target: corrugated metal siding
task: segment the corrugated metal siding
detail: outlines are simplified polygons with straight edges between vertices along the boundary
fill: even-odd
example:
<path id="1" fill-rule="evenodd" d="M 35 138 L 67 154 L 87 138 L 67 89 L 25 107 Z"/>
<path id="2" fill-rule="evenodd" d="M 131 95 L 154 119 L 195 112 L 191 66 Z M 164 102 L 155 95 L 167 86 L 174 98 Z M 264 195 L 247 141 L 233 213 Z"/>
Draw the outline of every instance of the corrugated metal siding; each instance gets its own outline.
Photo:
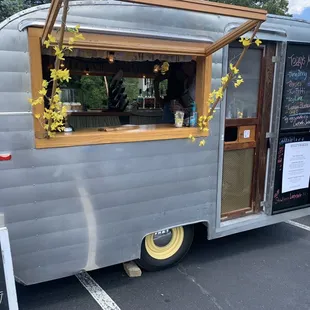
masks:
<path id="1" fill-rule="evenodd" d="M 107 145 L 44 150 L 34 150 L 31 115 L 1 115 L 2 112 L 29 112 L 30 83 L 27 34 L 17 30 L 23 20 L 44 20 L 47 13 L 46 7 L 41 10 L 32 10 L 19 17 L 15 16 L 0 32 L 0 152 L 12 152 L 13 160 L 0 163 L 0 212 L 4 213 L 10 236 L 16 277 L 29 284 L 71 275 L 81 270 L 102 267 L 139 257 L 141 241 L 146 234 L 168 227 L 199 221 L 209 221 L 211 231 L 215 225 L 219 135 L 219 116 L 214 118 L 207 147 L 199 148 L 186 140 L 164 141 Z M 240 20 L 197 13 L 116 3 L 107 6 L 102 0 L 100 6 L 89 0 L 86 6 L 71 4 L 68 22 L 74 24 L 81 23 L 83 27 L 103 27 L 107 30 L 139 32 L 144 31 L 153 32 L 155 36 L 164 33 L 172 38 L 184 35 L 216 40 L 224 33 L 227 25 Z M 218 87 L 222 73 L 222 51 L 213 56 L 213 87 Z"/>

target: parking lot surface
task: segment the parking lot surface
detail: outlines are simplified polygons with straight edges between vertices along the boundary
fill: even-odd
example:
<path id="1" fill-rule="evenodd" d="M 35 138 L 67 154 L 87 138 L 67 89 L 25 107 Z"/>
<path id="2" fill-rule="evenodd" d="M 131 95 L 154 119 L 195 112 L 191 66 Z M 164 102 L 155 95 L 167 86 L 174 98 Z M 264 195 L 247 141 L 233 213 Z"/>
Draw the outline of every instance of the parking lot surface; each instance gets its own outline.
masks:
<path id="1" fill-rule="evenodd" d="M 283 223 L 254 230 L 211 241 L 206 240 L 205 231 L 202 227 L 197 230 L 195 240 L 190 252 L 180 264 L 172 268 L 156 273 L 144 272 L 140 278 L 128 278 L 121 265 L 94 271 L 88 273 L 90 279 L 94 280 L 97 286 L 90 291 L 85 288 L 76 277 L 72 277 L 27 287 L 17 286 L 19 305 L 21 310 L 37 310 L 41 309 L 50 310 L 72 309 L 81 310 L 119 309 L 126 310 L 194 310 L 198 309 L 215 310 L 234 309 L 238 310 L 279 309 L 283 310 L 287 309 L 310 310 L 309 282 L 310 250 L 310 216 L 295 221 L 297 226 L 287 223 Z M 103 298 L 99 303 L 98 296 Z"/>

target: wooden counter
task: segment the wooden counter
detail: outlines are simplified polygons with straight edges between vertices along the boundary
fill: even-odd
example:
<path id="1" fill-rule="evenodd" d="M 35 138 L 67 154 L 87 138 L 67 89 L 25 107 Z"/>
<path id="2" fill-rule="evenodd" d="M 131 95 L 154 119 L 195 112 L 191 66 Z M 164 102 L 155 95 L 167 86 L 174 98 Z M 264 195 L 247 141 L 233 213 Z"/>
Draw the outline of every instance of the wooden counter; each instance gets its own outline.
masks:
<path id="1" fill-rule="evenodd" d="M 197 128 L 186 127 L 180 128 L 175 128 L 174 125 L 164 124 L 158 125 L 140 125 L 138 129 L 133 129 L 110 132 L 99 131 L 93 128 L 70 133 L 60 133 L 56 135 L 56 137 L 49 139 L 35 139 L 37 149 L 49 148 L 66 147 L 79 146 L 104 144 L 134 142 L 175 139 L 184 139 L 188 138 L 190 134 L 202 136 L 206 136 L 209 134 L 202 132 Z"/>

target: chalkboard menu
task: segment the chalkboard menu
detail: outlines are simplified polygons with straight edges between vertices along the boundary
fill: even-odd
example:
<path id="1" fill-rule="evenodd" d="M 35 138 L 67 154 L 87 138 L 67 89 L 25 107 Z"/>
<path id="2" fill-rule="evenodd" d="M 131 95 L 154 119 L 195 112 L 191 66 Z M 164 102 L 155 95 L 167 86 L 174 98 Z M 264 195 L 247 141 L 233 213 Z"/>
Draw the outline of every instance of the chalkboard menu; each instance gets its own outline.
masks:
<path id="1" fill-rule="evenodd" d="M 283 179 L 287 177 L 284 171 L 284 166 L 285 152 L 288 152 L 288 147 L 295 146 L 309 146 L 310 142 L 310 134 L 309 130 L 304 132 L 294 133 L 280 134 L 278 146 L 276 165 L 275 180 L 274 186 L 273 209 L 273 214 L 275 214 L 287 211 L 292 211 L 292 210 L 310 206 L 310 193 L 309 174 L 308 174 L 307 179 L 307 185 L 299 189 L 289 191 L 291 190 L 284 189 L 288 180 Z M 303 175 L 309 173 L 309 172 L 306 160 L 304 163 L 306 168 L 304 169 L 302 161 L 297 159 L 295 162 L 292 160 L 291 164 L 293 172 L 297 172 L 299 178 Z M 303 155 L 308 156 L 306 153 Z M 303 171 L 303 169 L 307 171 Z"/>
<path id="2" fill-rule="evenodd" d="M 290 129 L 294 130 L 299 129 L 310 128 L 310 45 L 290 44 L 287 50 L 286 64 L 284 84 L 281 120 L 281 130 L 286 129 Z"/>

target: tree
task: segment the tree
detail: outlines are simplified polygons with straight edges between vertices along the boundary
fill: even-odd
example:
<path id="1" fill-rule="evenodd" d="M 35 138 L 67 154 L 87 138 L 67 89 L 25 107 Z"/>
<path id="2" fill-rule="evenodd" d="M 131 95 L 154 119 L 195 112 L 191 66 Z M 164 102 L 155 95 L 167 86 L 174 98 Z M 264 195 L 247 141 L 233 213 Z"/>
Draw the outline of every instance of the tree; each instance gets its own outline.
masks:
<path id="1" fill-rule="evenodd" d="M 23 3 L 24 9 L 27 8 L 35 6 L 44 4 L 49 3 L 52 1 L 50 0 L 24 0 Z"/>
<path id="2" fill-rule="evenodd" d="M 288 12 L 288 7 L 289 1 L 287 0 L 262 0 L 258 1 L 254 0 L 213 0 L 211 1 L 217 2 L 238 5 L 253 8 L 259 8 L 267 10 L 269 14 L 284 15 L 289 15 Z"/>
<path id="3" fill-rule="evenodd" d="M 12 15 L 24 9 L 43 4 L 49 3 L 52 1 L 50 0 L 0 0 L 0 22 L 1 22 Z"/>

